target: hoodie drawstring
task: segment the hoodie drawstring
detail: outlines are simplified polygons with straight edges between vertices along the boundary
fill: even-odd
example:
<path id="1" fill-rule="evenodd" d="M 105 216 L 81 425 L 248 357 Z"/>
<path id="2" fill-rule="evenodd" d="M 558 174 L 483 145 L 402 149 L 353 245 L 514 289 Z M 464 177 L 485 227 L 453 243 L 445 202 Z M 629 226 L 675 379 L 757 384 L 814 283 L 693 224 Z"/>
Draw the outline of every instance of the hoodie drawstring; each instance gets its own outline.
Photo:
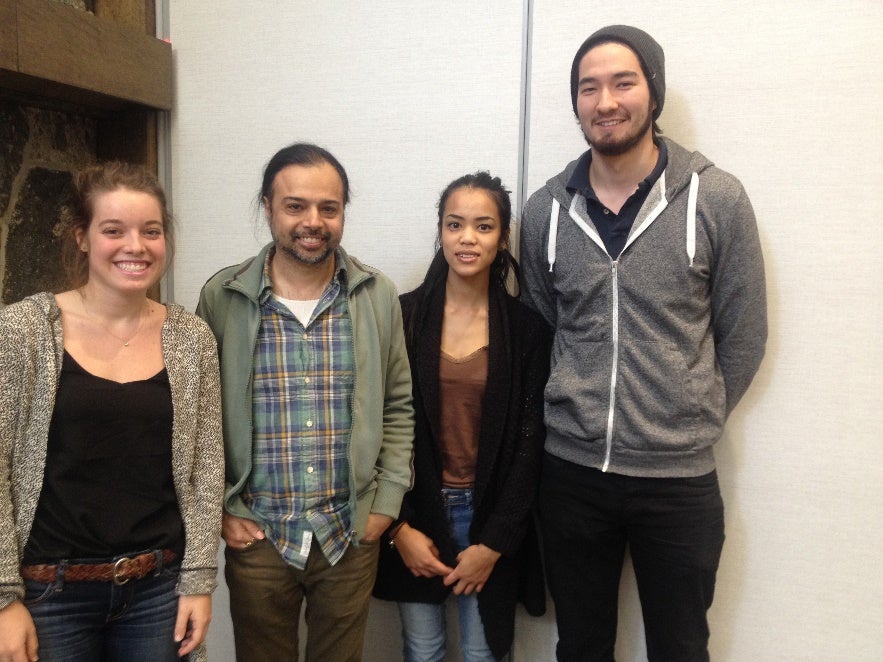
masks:
<path id="1" fill-rule="evenodd" d="M 686 250 L 689 261 L 689 267 L 693 266 L 696 249 L 696 208 L 698 196 L 699 182 L 698 173 L 692 172 L 688 194 L 686 224 Z M 552 273 L 556 257 L 556 249 L 560 207 L 560 202 L 553 195 L 550 218 L 549 233 L 547 249 L 547 258 L 549 265 L 549 272 Z M 668 205 L 664 194 L 659 205 L 644 222 L 645 225 L 650 223 Z M 664 189 L 664 179 L 662 185 Z M 636 237 L 639 232 L 632 239 Z"/>
<path id="2" fill-rule="evenodd" d="M 552 199 L 552 206 L 550 219 L 549 236 L 547 250 L 547 257 L 549 264 L 549 272 L 552 273 L 556 255 L 556 249 L 558 225 L 558 221 L 560 209 L 560 203 L 554 196 Z"/>
<path id="3" fill-rule="evenodd" d="M 688 198 L 687 212 L 686 245 L 686 249 L 689 260 L 689 266 L 693 267 L 693 262 L 696 250 L 696 206 L 698 194 L 699 178 L 697 172 L 692 172 Z"/>

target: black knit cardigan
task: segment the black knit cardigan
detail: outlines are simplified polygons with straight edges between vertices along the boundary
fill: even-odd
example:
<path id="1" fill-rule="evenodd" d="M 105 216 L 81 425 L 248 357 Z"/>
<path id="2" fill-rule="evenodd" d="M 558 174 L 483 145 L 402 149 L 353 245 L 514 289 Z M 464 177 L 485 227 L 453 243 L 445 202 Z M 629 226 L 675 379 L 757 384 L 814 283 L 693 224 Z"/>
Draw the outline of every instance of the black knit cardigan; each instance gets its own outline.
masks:
<path id="1" fill-rule="evenodd" d="M 474 514 L 469 540 L 474 544 L 482 543 L 502 554 L 478 598 L 480 613 L 489 647 L 497 659 L 509 652 L 513 639 L 516 601 L 521 600 L 531 615 L 541 615 L 545 610 L 545 591 L 533 507 L 536 495 L 545 430 L 543 423 L 543 392 L 549 371 L 550 333 L 542 318 L 501 289 L 491 286 L 489 296 L 488 374 L 482 406 L 473 502 Z M 442 561 L 454 568 L 456 554 L 442 498 L 442 462 L 438 443 L 439 417 L 439 367 L 445 286 L 434 287 L 428 296 L 425 310 L 417 314 L 424 286 L 401 297 L 402 308 L 413 381 L 415 418 L 414 463 L 415 480 L 413 490 L 405 495 L 400 518 L 427 535 L 438 547 Z M 442 603 L 450 592 L 440 578 L 414 578 L 384 536 L 374 594 L 381 599 L 408 602 Z"/>

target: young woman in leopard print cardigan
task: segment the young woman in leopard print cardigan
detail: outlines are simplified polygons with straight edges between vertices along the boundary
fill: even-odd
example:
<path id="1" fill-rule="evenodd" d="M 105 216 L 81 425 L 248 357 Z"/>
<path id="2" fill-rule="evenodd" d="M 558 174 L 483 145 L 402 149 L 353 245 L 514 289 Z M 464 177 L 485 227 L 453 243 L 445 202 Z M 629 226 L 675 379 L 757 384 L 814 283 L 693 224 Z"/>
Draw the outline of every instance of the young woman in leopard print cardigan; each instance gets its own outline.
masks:
<path id="1" fill-rule="evenodd" d="M 87 168 L 77 175 L 74 202 L 66 211 L 69 265 L 75 288 L 58 294 L 40 293 L 0 310 L 0 659 L 38 659 L 51 660 L 60 654 L 106 660 L 206 658 L 203 642 L 211 612 L 210 592 L 214 589 L 223 485 L 223 459 L 217 355 L 213 336 L 204 322 L 176 305 L 163 306 L 146 297 L 165 269 L 171 227 L 163 193 L 154 177 L 139 167 L 117 163 Z"/>

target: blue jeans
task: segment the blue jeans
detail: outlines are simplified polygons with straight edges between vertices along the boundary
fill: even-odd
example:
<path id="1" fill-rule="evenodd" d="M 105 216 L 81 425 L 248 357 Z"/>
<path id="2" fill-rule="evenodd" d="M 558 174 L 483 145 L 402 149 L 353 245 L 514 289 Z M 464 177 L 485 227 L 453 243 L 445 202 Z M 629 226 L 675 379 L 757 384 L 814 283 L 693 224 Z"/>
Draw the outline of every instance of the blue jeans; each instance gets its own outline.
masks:
<path id="1" fill-rule="evenodd" d="M 436 604 L 399 602 L 398 606 L 403 626 L 403 652 L 405 662 L 440 662 L 445 658 L 446 630 L 446 604 Z M 494 662 L 494 658 L 486 642 L 483 625 L 479 614 L 477 594 L 457 596 L 460 632 L 460 646 L 464 662 Z M 472 490 L 444 488 L 444 493 L 448 519 L 458 553 L 470 545 L 468 534 L 473 515 Z"/>
<path id="2" fill-rule="evenodd" d="M 604 473 L 545 454 L 539 493 L 539 510 L 542 523 L 546 570 L 556 611 L 559 639 L 556 652 L 559 662 L 613 662 L 617 628 L 617 605 L 621 572 L 626 547 L 631 555 L 641 604 L 649 662 L 708 662 L 708 629 L 706 613 L 713 600 L 716 572 L 724 540 L 724 513 L 716 473 L 684 478 L 643 478 Z"/>
<path id="3" fill-rule="evenodd" d="M 119 586 L 112 581 L 66 582 L 60 578 L 49 584 L 29 580 L 25 581 L 26 592 L 24 602 L 36 626 L 40 662 L 173 662 L 180 659 L 177 655 L 178 644 L 174 642 L 174 627 L 177 615 L 178 597 L 175 590 L 178 577 L 178 565 Z"/>

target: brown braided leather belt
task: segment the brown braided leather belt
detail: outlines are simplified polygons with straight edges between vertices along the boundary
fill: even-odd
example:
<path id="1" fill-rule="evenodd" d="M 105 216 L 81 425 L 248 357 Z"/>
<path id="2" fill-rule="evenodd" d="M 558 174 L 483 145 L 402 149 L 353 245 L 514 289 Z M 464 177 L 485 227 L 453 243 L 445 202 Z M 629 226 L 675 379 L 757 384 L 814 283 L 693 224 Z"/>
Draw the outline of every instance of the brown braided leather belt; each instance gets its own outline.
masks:
<path id="1" fill-rule="evenodd" d="M 132 557 L 122 557 L 113 562 L 90 564 L 74 564 L 65 566 L 63 577 L 65 581 L 111 581 L 120 586 L 132 580 L 141 579 L 157 569 L 157 552 L 149 552 Z M 20 573 L 23 578 L 44 583 L 53 583 L 58 576 L 59 565 L 39 564 L 21 566 Z M 171 563 L 177 556 L 169 550 L 162 550 L 162 561 L 164 565 Z"/>

